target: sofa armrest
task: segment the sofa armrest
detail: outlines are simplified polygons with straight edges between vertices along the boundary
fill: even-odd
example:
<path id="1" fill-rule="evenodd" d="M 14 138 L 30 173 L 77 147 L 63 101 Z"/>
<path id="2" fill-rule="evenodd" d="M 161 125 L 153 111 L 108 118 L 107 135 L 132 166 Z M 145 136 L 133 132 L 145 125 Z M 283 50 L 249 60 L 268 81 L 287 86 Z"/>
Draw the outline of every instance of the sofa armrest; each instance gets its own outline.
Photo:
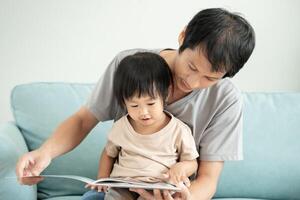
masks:
<path id="1" fill-rule="evenodd" d="M 20 156 L 28 151 L 26 144 L 22 135 L 20 131 L 16 125 L 12 122 L 5 123 L 1 123 L 0 126 L 0 186 L 1 184 L 0 191 L 0 199 L 16 199 L 37 200 L 37 191 L 36 186 L 28 186 L 20 185 L 17 180 L 16 176 L 15 170 L 15 166 L 17 161 Z"/>

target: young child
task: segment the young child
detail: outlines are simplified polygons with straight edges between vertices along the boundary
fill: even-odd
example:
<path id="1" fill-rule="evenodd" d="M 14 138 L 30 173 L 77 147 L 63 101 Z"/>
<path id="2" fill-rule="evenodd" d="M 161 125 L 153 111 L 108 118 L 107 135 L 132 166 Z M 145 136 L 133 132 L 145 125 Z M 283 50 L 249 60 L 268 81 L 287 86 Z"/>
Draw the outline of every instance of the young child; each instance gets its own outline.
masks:
<path id="1" fill-rule="evenodd" d="M 138 53 L 125 57 L 118 66 L 114 75 L 114 83 L 113 87 L 115 98 L 120 106 L 127 110 L 128 114 L 115 122 L 108 136 L 108 140 L 105 149 L 102 153 L 99 165 L 98 178 L 112 177 L 127 178 L 128 177 L 147 182 L 164 182 L 168 176 L 168 181 L 175 184 L 183 182 L 197 170 L 197 160 L 198 154 L 194 140 L 189 127 L 171 114 L 163 110 L 169 91 L 172 86 L 172 74 L 165 60 L 155 53 Z M 98 192 L 102 191 L 106 192 L 105 199 L 114 199 L 118 200 L 127 199 L 137 199 L 139 195 L 126 189 L 114 188 L 110 188 L 107 192 L 107 187 L 97 186 Z"/>

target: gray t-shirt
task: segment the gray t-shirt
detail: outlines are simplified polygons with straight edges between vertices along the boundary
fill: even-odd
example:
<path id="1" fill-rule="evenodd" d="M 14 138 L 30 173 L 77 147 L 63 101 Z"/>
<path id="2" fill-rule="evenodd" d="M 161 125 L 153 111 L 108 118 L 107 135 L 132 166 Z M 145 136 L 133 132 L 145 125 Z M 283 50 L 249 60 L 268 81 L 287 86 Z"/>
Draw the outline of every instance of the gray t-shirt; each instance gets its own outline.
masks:
<path id="1" fill-rule="evenodd" d="M 226 78 L 221 80 L 216 84 L 208 88 L 195 90 L 188 95 L 169 105 L 167 105 L 165 109 L 184 122 L 191 128 L 200 157 L 199 160 L 212 161 L 243 160 L 242 139 L 242 97 L 240 92 L 229 79 Z M 113 59 L 95 87 L 85 106 L 100 121 L 117 120 L 126 114 L 126 110 L 122 109 L 117 103 L 113 96 L 113 78 L 115 70 L 122 59 L 137 52 L 151 52 L 159 54 L 162 49 L 149 50 L 145 49 L 132 49 L 121 52 Z"/>

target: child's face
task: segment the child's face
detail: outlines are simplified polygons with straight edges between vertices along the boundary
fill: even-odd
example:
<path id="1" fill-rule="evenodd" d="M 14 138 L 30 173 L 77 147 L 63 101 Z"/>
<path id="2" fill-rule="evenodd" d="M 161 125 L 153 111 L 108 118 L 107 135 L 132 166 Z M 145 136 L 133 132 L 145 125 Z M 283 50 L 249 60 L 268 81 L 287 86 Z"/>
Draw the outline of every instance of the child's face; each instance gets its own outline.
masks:
<path id="1" fill-rule="evenodd" d="M 157 95 L 154 99 L 147 95 L 139 97 L 137 95 L 133 97 L 133 98 L 125 100 L 125 104 L 129 115 L 135 122 L 136 123 L 142 126 L 148 126 L 153 125 L 163 119 L 164 115 L 163 108 L 164 108 L 163 103 L 163 101 L 161 97 Z"/>

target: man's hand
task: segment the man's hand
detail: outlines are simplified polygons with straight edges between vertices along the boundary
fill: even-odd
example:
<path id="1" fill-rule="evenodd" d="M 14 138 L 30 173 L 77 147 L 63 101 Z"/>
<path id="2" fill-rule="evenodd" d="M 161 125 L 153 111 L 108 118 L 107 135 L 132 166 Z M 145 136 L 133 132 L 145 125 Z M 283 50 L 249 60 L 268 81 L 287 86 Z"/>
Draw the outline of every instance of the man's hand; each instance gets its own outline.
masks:
<path id="1" fill-rule="evenodd" d="M 191 194 L 187 187 L 182 183 L 176 185 L 181 188 L 181 191 L 171 195 L 170 191 L 165 190 L 161 191 L 156 189 L 151 192 L 149 192 L 143 189 L 131 189 L 129 190 L 138 193 L 143 199 L 148 200 L 191 200 Z"/>
<path id="2" fill-rule="evenodd" d="M 39 182 L 44 179 L 42 177 L 26 178 L 26 176 L 38 176 L 51 162 L 51 157 L 46 154 L 39 151 L 40 150 L 36 150 L 27 153 L 20 157 L 16 166 L 16 173 L 20 184 L 31 185 L 37 184 Z"/>

